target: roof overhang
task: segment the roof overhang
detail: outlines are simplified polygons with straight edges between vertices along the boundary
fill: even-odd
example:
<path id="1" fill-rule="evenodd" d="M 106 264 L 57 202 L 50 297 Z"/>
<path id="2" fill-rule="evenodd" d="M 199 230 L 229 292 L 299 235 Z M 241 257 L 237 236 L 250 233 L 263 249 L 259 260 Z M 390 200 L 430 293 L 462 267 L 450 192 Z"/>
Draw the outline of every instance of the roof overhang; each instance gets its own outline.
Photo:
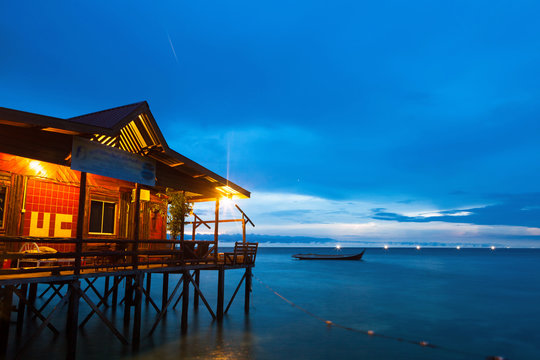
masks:
<path id="1" fill-rule="evenodd" d="M 202 201 L 221 197 L 236 198 L 250 198 L 250 192 L 222 177 L 190 159 L 169 148 L 146 102 L 132 104 L 68 119 L 63 119 L 0 107 L 0 152 L 21 156 L 67 166 L 70 164 L 72 140 L 74 136 L 79 136 L 144 157 L 151 157 L 157 161 L 156 174 L 156 187 L 166 187 L 186 191 L 194 201 Z"/>

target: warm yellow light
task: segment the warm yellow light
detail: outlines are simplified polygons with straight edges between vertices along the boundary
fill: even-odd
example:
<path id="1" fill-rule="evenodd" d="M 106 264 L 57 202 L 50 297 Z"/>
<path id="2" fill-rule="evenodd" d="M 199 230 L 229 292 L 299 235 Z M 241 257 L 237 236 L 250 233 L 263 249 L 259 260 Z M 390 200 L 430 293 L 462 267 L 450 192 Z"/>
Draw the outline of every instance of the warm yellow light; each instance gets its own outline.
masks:
<path id="1" fill-rule="evenodd" d="M 36 176 L 46 176 L 46 173 L 43 167 L 40 162 L 41 161 L 33 160 L 29 163 L 29 167 L 36 172 Z"/>

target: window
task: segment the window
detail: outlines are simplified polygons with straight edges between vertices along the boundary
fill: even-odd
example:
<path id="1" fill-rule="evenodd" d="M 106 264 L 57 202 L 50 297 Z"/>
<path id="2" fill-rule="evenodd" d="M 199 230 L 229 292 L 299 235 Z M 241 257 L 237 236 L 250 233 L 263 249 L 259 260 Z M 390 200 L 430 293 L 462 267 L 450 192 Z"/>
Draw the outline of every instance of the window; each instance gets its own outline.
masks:
<path id="1" fill-rule="evenodd" d="M 115 213 L 116 203 L 92 200 L 90 210 L 89 233 L 108 234 L 114 234 L 115 224 Z"/>
<path id="2" fill-rule="evenodd" d="M 4 228 L 5 217 L 5 213 L 7 197 L 7 187 L 3 185 L 0 185 L 0 228 Z"/>

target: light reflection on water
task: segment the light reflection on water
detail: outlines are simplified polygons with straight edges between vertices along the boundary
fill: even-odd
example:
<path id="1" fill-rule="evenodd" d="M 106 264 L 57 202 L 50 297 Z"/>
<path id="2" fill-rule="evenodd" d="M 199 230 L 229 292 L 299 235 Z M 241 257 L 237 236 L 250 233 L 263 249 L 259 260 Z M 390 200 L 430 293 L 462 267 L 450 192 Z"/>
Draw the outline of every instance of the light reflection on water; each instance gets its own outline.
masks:
<path id="1" fill-rule="evenodd" d="M 258 255 L 254 274 L 284 296 L 324 319 L 351 327 L 388 335 L 427 341 L 454 349 L 488 355 L 501 355 L 513 359 L 536 358 L 540 351 L 540 334 L 535 330 L 540 318 L 540 251 L 531 250 L 411 249 L 367 249 L 364 261 L 295 261 L 289 256 L 299 252 L 324 252 L 329 250 L 307 249 L 261 249 Z M 80 359 L 258 359 L 301 358 L 320 359 L 338 358 L 371 359 L 467 359 L 472 357 L 369 336 L 327 326 L 286 303 L 254 280 L 250 317 L 243 316 L 243 287 L 221 325 L 214 323 L 201 301 L 197 312 L 190 306 L 188 335 L 180 336 L 180 307 L 170 312 L 151 337 L 146 336 L 157 315 L 150 305 L 144 305 L 141 351 L 135 355 L 129 347 L 123 347 L 97 318 L 91 320 L 79 337 L 78 354 Z M 45 331 L 27 353 L 33 359 L 63 358 L 64 336 L 55 338 Z M 216 305 L 217 273 L 201 272 L 201 289 L 212 306 Z M 226 272 L 226 305 L 244 272 L 236 270 Z M 159 303 L 161 289 L 160 276 L 154 276 L 151 295 Z M 119 307 L 113 321 L 122 330 L 123 311 Z M 81 320 L 89 310 L 86 305 L 81 305 Z M 54 319 L 55 325 L 62 326 L 64 319 Z M 171 282 L 178 281 L 180 275 L 172 275 Z M 342 249 L 343 253 L 356 250 Z"/>

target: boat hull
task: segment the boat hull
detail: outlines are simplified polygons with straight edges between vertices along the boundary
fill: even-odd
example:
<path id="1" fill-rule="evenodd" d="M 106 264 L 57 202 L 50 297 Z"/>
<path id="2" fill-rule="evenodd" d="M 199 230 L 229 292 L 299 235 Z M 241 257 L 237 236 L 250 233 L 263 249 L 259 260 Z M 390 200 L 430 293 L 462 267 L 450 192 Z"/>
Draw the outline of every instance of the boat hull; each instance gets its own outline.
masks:
<path id="1" fill-rule="evenodd" d="M 361 260 L 364 254 L 365 250 L 358 254 L 348 255 L 334 255 L 312 254 L 297 254 L 291 256 L 293 257 L 300 260 Z"/>

